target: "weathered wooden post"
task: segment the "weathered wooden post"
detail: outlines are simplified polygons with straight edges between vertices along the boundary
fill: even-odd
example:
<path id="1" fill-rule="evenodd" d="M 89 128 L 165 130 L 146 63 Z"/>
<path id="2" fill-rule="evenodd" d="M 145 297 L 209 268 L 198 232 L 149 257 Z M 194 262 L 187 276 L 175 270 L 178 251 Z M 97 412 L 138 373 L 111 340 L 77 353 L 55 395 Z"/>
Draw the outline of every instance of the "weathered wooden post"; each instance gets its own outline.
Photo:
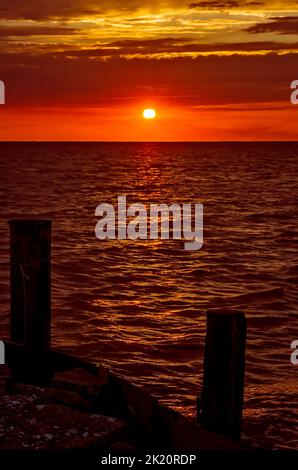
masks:
<path id="1" fill-rule="evenodd" d="M 50 301 L 51 279 L 51 220 L 33 220 L 21 219 L 9 221 L 10 231 L 10 279 L 11 301 L 11 340 L 40 350 L 44 350 L 50 347 L 51 307 Z"/>
<path id="2" fill-rule="evenodd" d="M 207 312 L 207 328 L 204 363 L 204 373 L 203 386 L 200 403 L 200 416 L 198 413 L 198 420 L 209 430 L 236 439 L 240 439 L 241 433 L 242 411 L 244 388 L 245 354 L 246 334 L 246 320 L 243 312 L 228 310 L 219 310 L 215 309 Z"/>

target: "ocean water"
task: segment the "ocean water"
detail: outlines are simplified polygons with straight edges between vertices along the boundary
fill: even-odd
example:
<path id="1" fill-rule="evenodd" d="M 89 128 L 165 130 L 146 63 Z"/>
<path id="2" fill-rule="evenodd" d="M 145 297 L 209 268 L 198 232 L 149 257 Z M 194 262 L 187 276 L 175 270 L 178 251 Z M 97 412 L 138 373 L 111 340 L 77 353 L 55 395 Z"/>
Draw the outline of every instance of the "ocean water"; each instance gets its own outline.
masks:
<path id="1" fill-rule="evenodd" d="M 60 349 L 109 366 L 135 383 L 144 385 L 163 402 L 189 415 L 195 414 L 195 400 L 201 389 L 206 310 L 214 307 L 233 306 L 245 311 L 248 321 L 247 360 L 243 425 L 244 435 L 254 442 L 270 448 L 298 448 L 297 417 L 298 368 L 290 363 L 290 343 L 297 338 L 297 283 L 298 277 L 297 254 L 297 197 L 298 143 L 202 143 L 198 144 L 110 143 L 1 143 L 0 148 L 1 213 L 0 220 L 0 288 L 1 292 L 0 309 L 1 338 L 7 337 L 9 317 L 9 237 L 7 220 L 25 214 L 51 218 L 53 222 L 52 295 L 52 344 Z M 117 195 L 127 195 L 128 203 L 204 203 L 204 245 L 200 251 L 185 251 L 182 241 L 165 240 L 145 241 L 98 241 L 95 236 L 95 207 L 102 202 L 116 204 Z"/>

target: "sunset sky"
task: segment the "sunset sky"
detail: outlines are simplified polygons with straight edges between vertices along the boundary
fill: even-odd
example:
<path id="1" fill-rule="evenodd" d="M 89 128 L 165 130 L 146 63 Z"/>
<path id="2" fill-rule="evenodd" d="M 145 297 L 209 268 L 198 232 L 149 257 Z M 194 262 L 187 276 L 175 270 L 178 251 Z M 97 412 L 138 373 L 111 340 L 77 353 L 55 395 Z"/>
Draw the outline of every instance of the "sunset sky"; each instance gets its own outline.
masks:
<path id="1" fill-rule="evenodd" d="M 181 0 L 117 0 L 0 0 L 0 78 L 6 85 L 6 104 L 0 107 L 0 140 L 103 140 L 107 141 L 178 140 L 298 140 L 298 107 L 290 103 L 290 83 L 298 77 L 298 0 L 239 1 L 235 0 L 188 2 Z M 156 108 L 157 119 L 143 120 L 142 113 L 146 107 Z"/>

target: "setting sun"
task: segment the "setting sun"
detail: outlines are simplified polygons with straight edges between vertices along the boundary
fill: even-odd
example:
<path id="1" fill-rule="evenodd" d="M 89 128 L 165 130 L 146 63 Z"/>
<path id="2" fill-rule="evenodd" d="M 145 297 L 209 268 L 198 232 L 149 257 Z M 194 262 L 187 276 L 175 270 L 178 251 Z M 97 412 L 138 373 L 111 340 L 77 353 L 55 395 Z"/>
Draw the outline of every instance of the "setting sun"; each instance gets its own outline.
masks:
<path id="1" fill-rule="evenodd" d="M 143 117 L 146 119 L 154 119 L 156 117 L 156 113 L 155 109 L 148 108 L 143 111 Z"/>

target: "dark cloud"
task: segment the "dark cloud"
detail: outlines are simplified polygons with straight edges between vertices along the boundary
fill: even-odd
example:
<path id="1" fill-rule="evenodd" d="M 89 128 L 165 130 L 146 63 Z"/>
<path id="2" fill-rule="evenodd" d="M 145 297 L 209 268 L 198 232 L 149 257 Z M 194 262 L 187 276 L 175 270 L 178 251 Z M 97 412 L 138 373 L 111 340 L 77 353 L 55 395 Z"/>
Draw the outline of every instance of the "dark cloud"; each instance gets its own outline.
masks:
<path id="1" fill-rule="evenodd" d="M 65 52 L 59 54 L 74 57 L 83 57 L 90 58 L 129 56 L 137 54 L 140 55 L 165 54 L 169 55 L 173 54 L 194 53 L 192 54 L 223 52 L 244 52 L 273 51 L 298 50 L 298 42 L 294 43 L 282 43 L 267 41 L 261 41 L 234 43 L 223 43 L 199 44 L 192 42 L 187 38 L 163 38 L 151 40 L 121 40 L 106 44 L 102 46 L 82 49 L 69 49 Z"/>
<path id="2" fill-rule="evenodd" d="M 101 2 L 94 0 L 1 0 L 0 7 L 0 18 L 12 19 L 16 19 L 20 18 L 38 20 L 40 19 L 68 17 L 77 17 L 83 15 L 101 14 Z M 119 1 L 114 3 L 119 4 Z"/>
<path id="3" fill-rule="evenodd" d="M 151 11 L 158 11 L 165 7 L 174 10 L 177 8 L 187 8 L 188 3 L 184 0 L 144 0 L 141 2 L 137 0 L 0 0 L 0 18 L 11 19 L 31 19 L 35 20 L 61 18 L 77 18 L 83 16 L 96 16 L 103 15 L 108 12 L 116 12 L 116 14 L 120 14 L 124 12 L 134 12 L 145 8 Z M 190 3 L 190 8 L 213 9 L 233 9 L 239 6 L 252 7 L 258 7 L 262 5 L 270 6 L 270 0 L 264 0 L 264 2 L 244 0 L 206 0 L 204 1 L 194 2 Z M 284 0 L 286 5 L 296 5 L 296 0 Z"/>
<path id="4" fill-rule="evenodd" d="M 52 36 L 52 35 L 56 36 L 71 35 L 79 31 L 72 28 L 61 27 L 41 26 L 23 26 L 25 27 L 19 26 L 1 26 L 0 33 L 0 37 L 28 36 Z"/>
<path id="5" fill-rule="evenodd" d="M 289 85 L 298 71 L 298 63 L 297 54 L 275 54 L 244 56 L 239 55 L 223 56 L 201 56 L 195 59 L 186 57 L 169 59 L 137 59 L 127 60 L 123 58 L 115 57 L 108 61 L 91 60 L 83 50 L 74 60 L 69 54 L 43 54 L 39 55 L 27 54 L 0 54 L 0 75 L 7 85 L 7 104 L 18 106 L 70 106 L 74 105 L 91 106 L 110 106 L 127 99 L 137 100 L 153 97 L 164 101 L 168 95 L 171 102 L 175 99 L 186 105 L 199 105 L 262 102 L 288 100 Z"/>
<path id="6" fill-rule="evenodd" d="M 160 46 L 165 47 L 176 45 L 180 45 L 187 42 L 190 42 L 190 38 L 183 38 L 167 37 L 169 38 L 147 39 L 137 39 L 119 40 L 115 41 L 110 44 L 112 46 L 124 47 L 147 48 L 151 48 L 155 46 L 160 47 Z"/>
<path id="7" fill-rule="evenodd" d="M 178 55 L 189 54 L 198 55 L 210 53 L 215 54 L 220 54 L 224 52 L 233 53 L 251 53 L 263 51 L 267 53 L 285 51 L 298 51 L 298 42 L 287 43 L 268 41 L 259 41 L 228 43 L 218 43 L 200 44 L 195 42 L 188 38 L 172 38 L 167 38 L 136 40 L 119 40 L 99 45 L 81 48 L 69 44 L 64 46 L 63 50 L 55 44 L 41 45 L 26 52 L 43 60 L 54 53 L 54 57 L 67 60 L 68 58 L 75 59 L 84 58 L 88 60 L 99 60 L 104 59 L 123 58 L 130 59 L 134 57 L 147 58 L 152 58 L 156 57 L 156 60 L 162 57 L 171 60 Z M 7 54 L 7 57 L 14 57 L 14 54 Z M 17 50 L 17 44 L 15 44 L 15 50 Z M 3 35 L 7 36 L 4 30 Z"/>
<path id="8" fill-rule="evenodd" d="M 298 35 L 298 17 L 289 16 L 287 17 L 272 17 L 270 22 L 256 24 L 245 29 L 245 31 L 251 34 L 270 33 L 283 34 L 287 34 Z"/>
<path id="9" fill-rule="evenodd" d="M 166 6 L 174 9 L 177 7 L 186 7 L 187 3 L 183 0 L 144 0 L 141 2 L 137 0 L 0 0 L 0 18 L 13 19 L 31 19 L 35 20 L 61 18 L 77 18 L 83 16 L 99 16 L 109 12 L 114 12 L 118 14 L 125 12 L 133 12 L 146 7 L 152 11 Z"/>
<path id="10" fill-rule="evenodd" d="M 203 1 L 192 3 L 189 5 L 190 9 L 223 9 L 236 8 L 240 6 L 239 2 L 232 0 L 217 1 L 215 0 L 205 0 L 207 1 Z"/>
<path id="11" fill-rule="evenodd" d="M 94 17 L 103 16 L 107 13 L 115 12 L 116 16 L 126 12 L 134 12 L 146 9 L 152 12 L 157 12 L 166 7 L 174 11 L 178 8 L 187 8 L 188 4 L 185 0 L 144 0 L 141 2 L 137 0 L 0 0 L 0 19 L 25 19 L 36 20 L 59 19 L 75 19 L 83 16 Z M 195 9 L 209 10 L 216 9 L 236 9 L 239 7 L 244 7 L 248 9 L 261 8 L 270 9 L 271 4 L 271 0 L 257 1 L 251 0 L 204 0 L 196 2 L 191 2 L 188 8 Z M 289 10 L 292 6 L 296 11 L 297 7 L 296 0 L 280 0 L 281 8 Z"/>
<path id="12" fill-rule="evenodd" d="M 249 1 L 223 0 L 207 0 L 203 1 L 192 3 L 189 6 L 190 9 L 226 9 L 232 9 L 242 7 L 257 7 L 265 5 L 264 2 L 253 1 Z"/>

